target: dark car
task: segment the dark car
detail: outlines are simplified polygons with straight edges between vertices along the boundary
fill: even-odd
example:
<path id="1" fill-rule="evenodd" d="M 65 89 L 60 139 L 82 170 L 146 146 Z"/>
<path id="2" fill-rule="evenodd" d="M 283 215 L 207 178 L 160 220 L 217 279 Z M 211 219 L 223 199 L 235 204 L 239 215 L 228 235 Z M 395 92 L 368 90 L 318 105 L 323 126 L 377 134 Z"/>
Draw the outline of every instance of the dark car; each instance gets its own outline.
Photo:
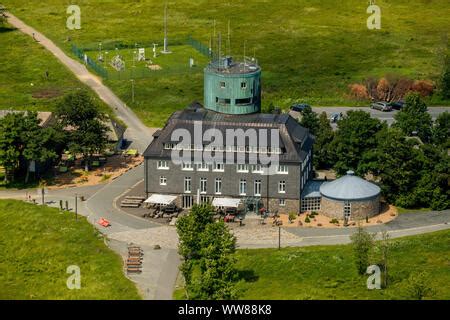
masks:
<path id="1" fill-rule="evenodd" d="M 397 102 L 392 102 L 388 104 L 394 109 L 400 110 L 405 106 L 405 102 L 403 101 L 395 101 Z"/>
<path id="2" fill-rule="evenodd" d="M 376 109 L 382 111 L 391 111 L 392 109 L 392 107 L 386 102 L 374 102 L 376 103 L 372 103 L 370 107 L 373 109 Z"/>
<path id="3" fill-rule="evenodd" d="M 298 112 L 302 112 L 305 108 L 310 107 L 308 104 L 295 104 L 290 107 L 290 110 Z"/>

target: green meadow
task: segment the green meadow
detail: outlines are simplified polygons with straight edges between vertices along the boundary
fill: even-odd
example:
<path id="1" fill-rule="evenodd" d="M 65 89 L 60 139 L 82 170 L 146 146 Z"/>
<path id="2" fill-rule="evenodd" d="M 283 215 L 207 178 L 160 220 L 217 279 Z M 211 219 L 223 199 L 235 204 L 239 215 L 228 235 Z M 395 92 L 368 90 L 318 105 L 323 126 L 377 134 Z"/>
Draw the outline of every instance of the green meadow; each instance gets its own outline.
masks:
<path id="1" fill-rule="evenodd" d="M 103 238 L 94 227 L 83 218 L 75 221 L 73 214 L 61 213 L 58 209 L 34 205 L 14 200 L 0 200 L 0 300 L 58 299 L 81 299 L 85 300 L 122 299 L 128 300 L 141 298 L 134 284 L 124 276 L 122 259 L 105 245 Z M 81 289 L 69 290 L 66 284 L 67 279 L 72 275 L 67 273 L 67 268 L 73 265 L 80 267 L 81 283 Z"/>
<path id="2" fill-rule="evenodd" d="M 387 289 L 377 290 L 367 290 L 367 275 L 359 276 L 356 270 L 351 245 L 325 246 L 319 246 L 296 248 L 244 250 L 237 250 L 236 254 L 237 262 L 237 268 L 240 280 L 238 287 L 240 291 L 239 299 L 286 300 L 314 300 L 319 299 L 332 300 L 336 299 L 345 300 L 413 299 L 405 287 L 411 274 L 424 271 L 429 275 L 428 283 L 434 293 L 424 298 L 429 299 L 450 300 L 450 230 L 392 240 L 392 246 L 388 260 L 389 276 L 389 284 Z M 380 263 L 380 253 L 374 250 L 371 259 L 371 263 L 376 264 Z M 184 289 L 177 289 L 174 294 L 175 299 L 184 299 Z"/>
<path id="3" fill-rule="evenodd" d="M 169 0 L 169 36 L 176 40 L 190 35 L 208 45 L 216 19 L 216 33 L 222 32 L 224 53 L 226 46 L 228 20 L 231 26 L 231 43 L 229 53 L 240 59 L 244 54 L 256 57 L 263 68 L 263 107 L 273 103 L 287 109 L 292 102 L 307 102 L 313 105 L 361 105 L 366 103 L 352 100 L 349 96 L 348 84 L 360 82 L 369 77 L 381 77 L 391 73 L 413 79 L 429 79 L 437 82 L 441 71 L 442 53 L 447 44 L 450 27 L 450 7 L 447 0 L 420 0 L 376 1 L 381 8 L 381 30 L 368 30 L 366 25 L 367 15 L 367 1 L 353 0 L 340 1 L 330 0 L 253 0 L 207 1 Z M 45 34 L 69 53 L 71 42 L 80 46 L 119 41 L 130 44 L 157 41 L 162 47 L 164 1 L 148 0 L 126 0 L 122 1 L 104 0 L 85 0 L 77 2 L 81 9 L 81 30 L 67 30 L 66 25 L 68 3 L 57 0 L 42 0 L 38 6 L 28 0 L 4 0 L 4 4 L 16 15 Z M 203 82 L 201 74 L 182 73 L 156 78 L 136 80 L 136 102 L 131 103 L 131 86 L 129 81 L 107 81 L 108 85 L 150 126 L 161 126 L 171 113 L 182 108 L 194 100 L 202 101 Z M 427 101 L 431 104 L 449 104 L 435 96 Z"/>

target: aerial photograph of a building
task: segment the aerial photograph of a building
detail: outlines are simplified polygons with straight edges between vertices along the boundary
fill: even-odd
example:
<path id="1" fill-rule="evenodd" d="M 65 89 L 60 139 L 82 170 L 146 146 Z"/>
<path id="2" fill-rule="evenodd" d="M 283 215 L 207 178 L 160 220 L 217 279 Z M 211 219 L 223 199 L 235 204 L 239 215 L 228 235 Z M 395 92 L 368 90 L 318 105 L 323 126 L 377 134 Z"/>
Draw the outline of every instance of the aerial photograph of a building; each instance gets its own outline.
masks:
<path id="1" fill-rule="evenodd" d="M 450 300 L 450 5 L 448 0 L 355 1 L 309 0 L 246 1 L 124 0 L 43 1 L 0 0 L 0 301 L 45 300 L 165 300 L 167 318 L 221 318 L 229 316 L 274 317 L 309 300 L 352 302 L 356 301 Z"/>

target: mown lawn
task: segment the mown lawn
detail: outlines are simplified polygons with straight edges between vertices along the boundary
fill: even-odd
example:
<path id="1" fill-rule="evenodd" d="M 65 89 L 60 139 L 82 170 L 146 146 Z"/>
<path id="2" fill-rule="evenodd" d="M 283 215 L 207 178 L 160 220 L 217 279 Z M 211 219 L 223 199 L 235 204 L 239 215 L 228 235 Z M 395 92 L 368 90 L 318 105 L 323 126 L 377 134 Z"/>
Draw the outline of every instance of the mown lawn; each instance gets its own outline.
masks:
<path id="1" fill-rule="evenodd" d="M 6 24 L 5 26 L 0 28 L 0 109 L 28 110 L 37 111 L 53 111 L 57 102 L 65 93 L 80 89 L 88 89 L 78 79 L 49 52 L 31 38 Z M 111 109 L 98 98 L 99 104 L 103 111 L 109 114 L 113 113 Z M 48 71 L 48 77 L 45 75 Z"/>
<path id="2" fill-rule="evenodd" d="M 73 214 L 60 214 L 58 209 L 43 207 L 12 200 L 0 200 L 0 299 L 141 299 L 134 284 L 124 276 L 121 258 L 109 249 L 105 244 L 101 235 L 83 218 L 75 221 Z M 69 290 L 65 284 L 70 274 L 66 273 L 67 267 L 73 265 L 79 266 L 81 274 L 81 290 Z"/>
<path id="3" fill-rule="evenodd" d="M 309 102 L 314 105 L 356 105 L 362 103 L 349 99 L 347 86 L 371 76 L 379 77 L 388 74 L 404 75 L 414 79 L 429 79 L 437 81 L 440 73 L 442 51 L 450 29 L 450 7 L 447 0 L 424 1 L 420 0 L 376 1 L 382 11 L 382 30 L 367 30 L 367 1 L 352 0 L 342 1 L 338 4 L 333 0 L 282 0 L 276 1 L 254 0 L 214 1 L 200 0 L 196 1 L 178 0 L 169 2 L 169 33 L 172 38 L 181 38 L 190 34 L 208 45 L 214 18 L 217 22 L 217 32 L 222 32 L 225 48 L 228 19 L 232 19 L 231 54 L 240 57 L 244 54 L 244 41 L 248 56 L 256 55 L 263 69 L 263 106 L 272 102 L 284 108 L 297 101 Z M 69 53 L 70 48 L 67 38 L 82 46 L 101 42 L 122 41 L 130 44 L 157 41 L 162 45 L 163 31 L 162 25 L 164 1 L 150 0 L 133 1 L 86 0 L 79 3 L 81 10 L 81 30 L 71 31 L 65 28 L 67 3 L 56 0 L 43 0 L 38 7 L 28 0 L 5 0 L 3 4 L 26 22 L 43 32 Z M 108 85 L 112 87 L 125 102 L 135 110 L 148 126 L 161 126 L 170 114 L 194 100 L 202 101 L 203 81 L 200 75 L 181 74 L 176 76 L 136 81 L 136 102 L 132 105 L 129 81 L 109 81 Z M 428 102 L 434 104 L 450 104 L 435 97 Z"/>
<path id="4" fill-rule="evenodd" d="M 254 250 L 237 250 L 237 267 L 242 279 L 239 285 L 241 292 L 240 299 L 348 299 L 353 300 L 376 299 L 410 299 L 403 285 L 411 273 L 423 271 L 427 271 L 430 276 L 430 284 L 436 292 L 431 299 L 450 299 L 450 230 L 394 240 L 394 245 L 388 263 L 391 283 L 387 289 L 379 290 L 368 290 L 366 284 L 367 276 L 359 276 L 356 271 L 351 245 L 329 246 L 320 246 L 300 248 L 285 248 L 281 250 L 268 249 Z M 183 290 L 177 290 L 174 295 L 178 299 L 183 299 Z M 377 263 L 379 258 L 376 252 L 372 259 L 372 263 Z"/>

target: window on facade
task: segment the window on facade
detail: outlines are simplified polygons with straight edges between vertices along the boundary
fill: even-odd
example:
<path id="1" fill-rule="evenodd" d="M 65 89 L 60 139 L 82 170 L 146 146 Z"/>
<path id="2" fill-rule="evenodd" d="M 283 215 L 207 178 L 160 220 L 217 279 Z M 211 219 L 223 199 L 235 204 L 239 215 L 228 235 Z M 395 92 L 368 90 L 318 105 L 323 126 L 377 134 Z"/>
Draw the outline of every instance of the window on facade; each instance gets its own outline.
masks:
<path id="1" fill-rule="evenodd" d="M 231 104 L 231 99 L 227 98 L 216 98 L 216 101 L 218 104 L 227 105 Z"/>
<path id="2" fill-rule="evenodd" d="M 252 168 L 252 172 L 255 173 L 262 173 L 263 171 L 263 169 L 261 165 L 253 165 Z"/>
<path id="3" fill-rule="evenodd" d="M 166 143 L 164 146 L 165 149 L 170 150 L 171 150 L 175 148 L 175 144 L 171 143 Z"/>
<path id="4" fill-rule="evenodd" d="M 281 193 L 286 193 L 286 181 L 279 181 L 278 188 L 278 192 Z"/>
<path id="5" fill-rule="evenodd" d="M 197 170 L 200 171 L 209 171 L 209 165 L 206 163 L 199 163 L 201 164 L 197 164 Z"/>
<path id="6" fill-rule="evenodd" d="M 160 176 L 160 185 L 167 185 L 167 177 L 165 176 Z"/>
<path id="7" fill-rule="evenodd" d="M 286 203 L 285 199 L 279 199 L 279 206 L 280 206 L 284 207 L 286 204 Z"/>
<path id="8" fill-rule="evenodd" d="M 190 193 L 192 190 L 192 182 L 191 177 L 185 177 L 184 180 L 184 192 L 186 193 Z"/>
<path id="9" fill-rule="evenodd" d="M 254 185 L 254 195 L 257 196 L 261 196 L 261 184 L 262 186 L 261 180 L 255 180 Z"/>
<path id="10" fill-rule="evenodd" d="M 158 169 L 169 169 L 168 164 L 169 163 L 165 160 L 159 160 L 157 165 L 158 167 Z"/>
<path id="11" fill-rule="evenodd" d="M 244 105 L 251 104 L 252 102 L 252 98 L 245 98 L 241 99 L 236 99 L 235 102 L 236 105 Z"/>
<path id="12" fill-rule="evenodd" d="M 226 88 L 226 83 L 223 81 L 222 81 L 219 83 L 220 87 L 221 88 Z"/>
<path id="13" fill-rule="evenodd" d="M 200 196 L 200 203 L 202 204 L 206 204 L 211 203 L 211 197 L 207 196 Z"/>
<path id="14" fill-rule="evenodd" d="M 222 163 L 215 163 L 214 166 L 214 171 L 220 172 L 224 172 L 224 164 Z"/>
<path id="15" fill-rule="evenodd" d="M 245 82 L 241 82 L 241 89 L 246 89 L 247 87 L 247 83 Z"/>
<path id="16" fill-rule="evenodd" d="M 184 163 L 182 165 L 182 170 L 188 171 L 192 171 L 193 169 L 192 163 L 188 162 Z"/>
<path id="17" fill-rule="evenodd" d="M 277 168 L 277 172 L 280 174 L 288 174 L 288 166 L 286 165 L 279 165 Z"/>
<path id="18" fill-rule="evenodd" d="M 238 164 L 237 167 L 237 172 L 245 172 L 245 173 L 249 171 L 248 165 L 246 164 Z"/>
<path id="19" fill-rule="evenodd" d="M 200 192 L 205 193 L 207 192 L 207 179 L 205 178 L 201 178 L 200 181 Z"/>
<path id="20" fill-rule="evenodd" d="M 188 209 L 192 207 L 194 202 L 193 201 L 193 197 L 191 196 L 183 196 L 182 199 L 182 206 L 184 209 Z"/>
<path id="21" fill-rule="evenodd" d="M 222 179 L 220 178 L 216 178 L 215 181 L 215 193 L 217 194 L 221 194 L 222 192 Z"/>
<path id="22" fill-rule="evenodd" d="M 319 211 L 321 208 L 321 198 L 319 197 L 313 197 L 309 198 L 303 198 L 301 201 L 301 211 L 304 212 L 308 211 L 310 212 L 315 211 Z"/>
<path id="23" fill-rule="evenodd" d="M 246 195 L 246 192 L 247 184 L 246 180 L 242 179 L 241 178 L 239 185 L 239 191 L 240 195 Z"/>
<path id="24" fill-rule="evenodd" d="M 344 217 L 348 218 L 346 219 L 350 218 L 351 214 L 351 203 L 349 201 L 345 201 L 344 206 Z"/>

